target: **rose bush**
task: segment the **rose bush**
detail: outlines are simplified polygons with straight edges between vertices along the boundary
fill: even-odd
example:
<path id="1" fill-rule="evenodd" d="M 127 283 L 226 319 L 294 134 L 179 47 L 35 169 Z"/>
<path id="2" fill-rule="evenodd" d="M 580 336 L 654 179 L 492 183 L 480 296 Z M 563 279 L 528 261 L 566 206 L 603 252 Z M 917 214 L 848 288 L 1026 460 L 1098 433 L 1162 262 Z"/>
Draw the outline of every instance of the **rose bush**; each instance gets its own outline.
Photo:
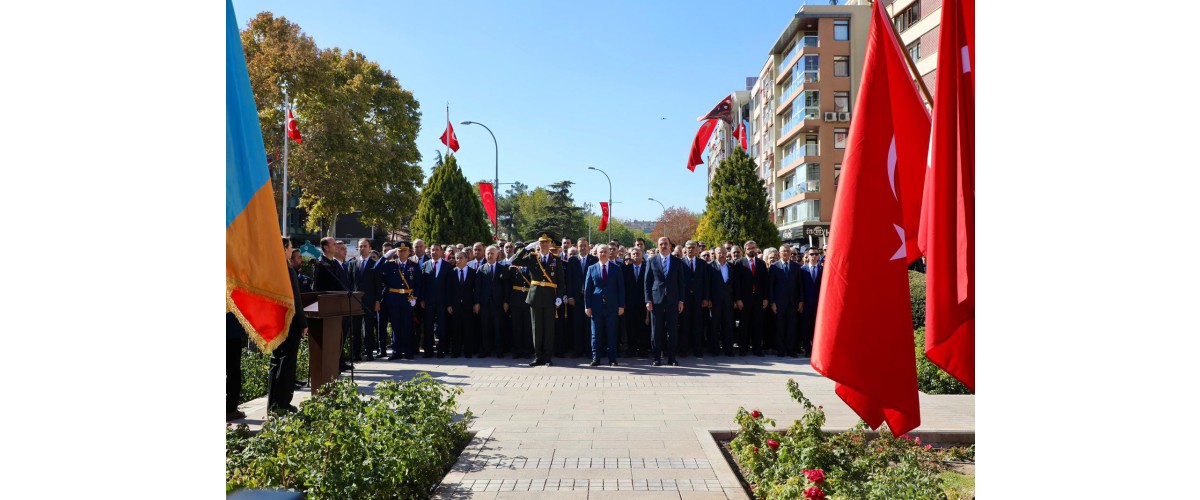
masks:
<path id="1" fill-rule="evenodd" d="M 794 381 L 789 381 L 787 387 L 793 399 L 804 407 L 805 413 L 782 436 L 766 430 L 776 422 L 764 416 L 757 417 L 740 407 L 735 417 L 741 429 L 730 444 L 732 455 L 743 470 L 754 497 L 760 499 L 826 498 L 897 500 L 945 498 L 939 474 L 945 471 L 944 460 L 973 456 L 973 447 L 968 453 L 963 449 L 935 450 L 907 436 L 895 438 L 883 425 L 878 436 L 868 436 L 866 423 L 861 422 L 845 433 L 825 433 L 821 429 L 826 420 L 823 409 L 807 399 Z"/>

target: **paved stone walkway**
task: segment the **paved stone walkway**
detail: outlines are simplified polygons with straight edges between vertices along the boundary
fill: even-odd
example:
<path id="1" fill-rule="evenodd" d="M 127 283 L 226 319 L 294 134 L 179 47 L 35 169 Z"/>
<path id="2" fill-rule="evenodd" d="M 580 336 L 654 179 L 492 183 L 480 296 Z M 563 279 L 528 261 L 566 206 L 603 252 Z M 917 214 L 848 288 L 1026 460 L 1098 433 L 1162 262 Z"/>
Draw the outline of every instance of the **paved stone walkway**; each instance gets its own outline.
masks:
<path id="1" fill-rule="evenodd" d="M 553 367 L 526 368 L 513 359 L 425 359 L 359 363 L 355 376 L 360 385 L 372 385 L 382 380 L 409 378 L 421 370 L 446 383 L 464 388 L 459 404 L 476 416 L 470 428 L 477 434 L 437 491 L 437 498 L 673 498 L 746 498 L 709 433 L 735 430 L 734 415 L 739 406 L 760 410 L 784 429 L 802 414 L 802 407 L 791 400 L 784 384 L 794 378 L 808 398 L 826 410 L 828 428 L 849 428 L 859 418 L 833 393 L 833 382 L 815 373 L 805 358 L 751 357 L 682 358 L 680 367 L 652 367 L 647 359 L 622 360 L 622 367 L 588 367 L 584 359 L 556 359 Z M 918 432 L 974 432 L 974 396 L 937 396 L 921 394 L 922 424 Z M 251 423 L 261 420 L 266 404 L 264 398 L 243 405 Z M 307 393 L 297 392 L 297 403 Z"/>

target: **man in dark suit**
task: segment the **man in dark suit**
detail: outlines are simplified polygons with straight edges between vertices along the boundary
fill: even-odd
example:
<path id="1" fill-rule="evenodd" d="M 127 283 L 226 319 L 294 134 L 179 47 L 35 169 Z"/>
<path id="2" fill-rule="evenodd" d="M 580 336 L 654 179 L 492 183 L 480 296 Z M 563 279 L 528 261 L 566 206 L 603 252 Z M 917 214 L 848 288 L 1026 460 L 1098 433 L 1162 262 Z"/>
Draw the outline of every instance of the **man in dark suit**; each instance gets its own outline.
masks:
<path id="1" fill-rule="evenodd" d="M 536 241 L 517 251 L 510 264 L 514 266 L 527 268 L 530 275 L 530 288 L 525 302 L 530 306 L 531 322 L 535 360 L 529 363 L 530 367 L 545 365 L 553 366 L 551 358 L 554 352 L 554 316 L 556 309 L 564 303 L 566 291 L 563 286 L 563 264 L 551 250 L 551 244 L 555 239 L 554 232 L 547 230 L 537 232 L 538 236 Z"/>
<path id="2" fill-rule="evenodd" d="M 727 356 L 734 356 L 733 339 L 734 320 L 733 315 L 735 309 L 742 310 L 743 304 L 737 267 L 728 259 L 729 255 L 724 246 L 718 246 L 713 249 L 715 256 L 714 262 L 705 265 L 712 270 L 710 291 L 711 309 L 711 335 L 708 346 L 711 352 L 720 352 Z"/>
<path id="3" fill-rule="evenodd" d="M 246 414 L 238 409 L 241 393 L 242 385 L 241 356 L 243 348 L 246 344 L 248 334 L 234 313 L 226 312 L 227 325 L 226 334 L 226 417 L 227 421 L 237 420 L 246 418 Z"/>
<path id="4" fill-rule="evenodd" d="M 590 366 L 598 366 L 600 354 L 606 350 L 609 366 L 617 367 L 617 353 L 619 336 L 617 326 L 618 320 L 625 310 L 625 289 L 623 277 L 619 266 L 609 260 L 612 254 L 609 245 L 601 244 L 597 246 L 598 262 L 589 268 L 585 280 L 583 299 L 585 306 L 584 312 L 591 320 L 592 331 L 591 340 L 592 349 Z"/>
<path id="5" fill-rule="evenodd" d="M 646 308 L 651 311 L 652 327 L 651 349 L 654 360 L 653 366 L 662 366 L 662 356 L 665 350 L 670 366 L 677 366 L 676 351 L 680 315 L 684 310 L 684 264 L 682 260 L 671 255 L 671 243 L 667 237 L 663 237 L 658 240 L 659 255 L 647 260 L 648 272 L 643 289 L 646 297 Z"/>
<path id="6" fill-rule="evenodd" d="M 820 251 L 815 247 L 810 247 L 805 254 L 805 263 L 802 267 L 801 276 L 801 285 L 803 300 L 803 306 L 799 321 L 800 342 L 805 356 L 811 357 L 816 315 L 819 302 L 820 287 L 823 268 L 818 262 L 820 258 Z"/>
<path id="7" fill-rule="evenodd" d="M 288 264 L 288 272 L 293 292 L 295 311 L 290 323 L 287 337 L 272 352 L 269 370 L 270 388 L 268 395 L 268 411 L 293 412 L 297 409 L 291 403 L 295 387 L 298 350 L 303 336 L 308 330 L 307 322 L 303 312 L 303 307 L 297 274 Z M 292 253 L 291 239 L 283 238 L 284 255 L 289 257 Z"/>
<path id="8" fill-rule="evenodd" d="M 746 256 L 736 263 L 744 278 L 740 283 L 742 290 L 743 308 L 740 312 L 739 335 L 738 341 L 740 354 L 744 355 L 751 350 L 755 356 L 763 356 L 763 336 L 766 325 L 764 315 L 769 303 L 769 279 L 770 271 L 768 266 L 758 255 L 758 247 L 756 241 L 750 240 L 745 243 Z"/>
<path id="9" fill-rule="evenodd" d="M 791 261 L 792 248 L 788 245 L 783 245 L 780 249 L 780 260 L 771 270 L 772 289 L 771 300 L 771 307 L 776 315 L 776 335 L 777 349 L 780 356 L 787 356 L 798 357 L 796 352 L 797 316 L 803 305 L 803 292 L 800 286 L 800 275 L 802 271 L 799 265 Z"/>
<path id="10" fill-rule="evenodd" d="M 708 295 L 709 291 L 710 271 L 707 262 L 699 258 L 700 249 L 696 242 L 690 240 L 685 243 L 684 251 L 685 253 L 683 273 L 684 285 L 683 294 L 684 308 L 681 318 L 679 349 L 682 355 L 686 355 L 689 350 L 693 351 L 696 357 L 700 358 L 704 356 L 705 341 L 704 336 L 705 313 L 710 304 Z"/>
<path id="11" fill-rule="evenodd" d="M 364 357 L 369 360 L 374 360 L 373 352 L 377 347 L 376 320 L 373 305 L 378 298 L 377 284 L 374 280 L 373 269 L 375 262 L 371 262 L 370 255 L 372 249 L 370 240 L 362 237 L 357 244 L 358 254 L 346 261 L 346 267 L 354 291 L 363 292 L 362 305 L 354 304 L 355 309 L 361 307 L 363 315 L 351 317 L 351 327 L 354 357 L 354 361 L 360 361 Z"/>
<path id="12" fill-rule="evenodd" d="M 630 257 L 622 267 L 625 285 L 626 304 L 626 314 L 622 316 L 625 320 L 626 334 L 629 349 L 635 357 L 640 356 L 649 351 L 650 346 L 649 329 L 649 312 L 646 308 L 644 285 L 646 279 L 648 267 L 640 248 L 635 247 L 630 250 Z"/>
<path id="13" fill-rule="evenodd" d="M 584 357 L 589 350 L 591 333 L 591 325 L 583 310 L 586 308 L 583 292 L 587 270 L 591 266 L 598 262 L 596 256 L 590 255 L 590 245 L 587 238 L 579 238 L 577 242 L 578 255 L 570 258 L 566 265 L 567 271 L 567 283 L 570 290 L 567 295 L 570 308 L 570 318 L 573 335 L 574 357 Z"/>
<path id="14" fill-rule="evenodd" d="M 467 266 L 469 259 L 466 251 L 458 251 L 454 255 L 456 266 L 452 271 L 452 278 L 446 289 L 446 296 L 445 300 L 451 357 L 456 358 L 463 354 L 470 359 L 479 349 L 479 332 L 471 330 L 472 316 L 478 311 L 475 292 L 475 270 Z"/>
<path id="15" fill-rule="evenodd" d="M 449 351 L 446 322 L 445 295 L 450 282 L 453 278 L 452 266 L 443 259 L 442 245 L 433 242 L 430 246 L 431 260 L 427 261 L 422 269 L 422 287 L 423 295 L 419 303 L 424 310 L 422 325 L 423 334 L 422 345 L 424 358 L 434 357 L 435 347 L 435 332 L 438 337 L 436 352 L 438 358 L 444 357 Z"/>
<path id="16" fill-rule="evenodd" d="M 530 279 L 526 268 L 511 266 L 511 257 L 501 268 L 511 325 L 509 341 L 513 354 L 512 359 L 526 358 L 532 354 L 532 331 L 530 311 L 529 306 L 526 302 L 530 285 Z"/>
<path id="17" fill-rule="evenodd" d="M 339 254 L 339 242 L 331 237 L 325 237 L 319 242 L 323 253 L 315 269 L 315 277 L 314 290 L 320 292 L 345 292 L 351 290 L 350 278 L 342 264 L 336 259 Z M 343 319 L 342 354 L 340 358 L 340 370 L 344 371 L 352 368 L 345 356 L 345 345 L 350 335 L 350 322 L 348 317 Z M 351 307 L 358 305 L 353 303 L 354 299 L 350 298 Z M 321 322 L 314 323 L 316 328 L 320 328 Z"/>
<path id="18" fill-rule="evenodd" d="M 506 296 L 511 289 L 506 287 L 502 270 L 508 268 L 500 265 L 498 259 L 500 251 L 496 245 L 490 245 L 484 250 L 485 262 L 476 268 L 476 282 L 475 289 L 481 336 L 481 346 L 480 357 L 494 356 L 499 357 L 506 347 L 502 334 L 505 315 L 509 307 Z"/>

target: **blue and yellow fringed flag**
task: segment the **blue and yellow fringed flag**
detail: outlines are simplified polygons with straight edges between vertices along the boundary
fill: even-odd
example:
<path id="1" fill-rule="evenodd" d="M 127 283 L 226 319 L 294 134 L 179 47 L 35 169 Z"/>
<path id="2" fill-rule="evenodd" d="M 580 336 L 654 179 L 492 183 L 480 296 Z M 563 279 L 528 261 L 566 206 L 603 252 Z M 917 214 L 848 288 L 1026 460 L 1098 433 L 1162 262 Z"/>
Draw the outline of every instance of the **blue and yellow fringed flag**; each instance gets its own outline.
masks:
<path id="1" fill-rule="evenodd" d="M 227 0 L 227 19 L 226 64 L 227 160 L 226 299 L 227 311 L 234 314 L 263 351 L 271 351 L 286 338 L 292 317 L 296 314 L 290 281 L 285 265 L 280 228 L 267 166 L 265 150 L 241 40 L 231 0 Z"/>

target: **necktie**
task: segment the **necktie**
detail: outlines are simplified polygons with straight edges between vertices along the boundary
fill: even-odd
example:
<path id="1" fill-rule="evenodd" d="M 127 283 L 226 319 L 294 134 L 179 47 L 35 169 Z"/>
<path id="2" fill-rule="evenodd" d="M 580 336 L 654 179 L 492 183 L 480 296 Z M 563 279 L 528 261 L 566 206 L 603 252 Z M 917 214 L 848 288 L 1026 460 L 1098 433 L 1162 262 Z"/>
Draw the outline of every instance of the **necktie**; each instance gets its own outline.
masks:
<path id="1" fill-rule="evenodd" d="M 606 270 L 607 266 L 605 265 L 604 264 L 601 268 L 602 272 L 602 280 L 605 281 L 607 280 L 607 274 Z"/>
<path id="2" fill-rule="evenodd" d="M 640 265 L 636 265 L 634 266 L 635 270 L 635 279 L 640 279 Z"/>
<path id="3" fill-rule="evenodd" d="M 461 270 L 460 271 L 460 283 L 465 283 L 465 269 Z"/>
<path id="4" fill-rule="evenodd" d="M 692 271 L 694 272 L 695 270 L 695 259 L 693 258 L 691 259 L 690 260 L 690 266 Z"/>

